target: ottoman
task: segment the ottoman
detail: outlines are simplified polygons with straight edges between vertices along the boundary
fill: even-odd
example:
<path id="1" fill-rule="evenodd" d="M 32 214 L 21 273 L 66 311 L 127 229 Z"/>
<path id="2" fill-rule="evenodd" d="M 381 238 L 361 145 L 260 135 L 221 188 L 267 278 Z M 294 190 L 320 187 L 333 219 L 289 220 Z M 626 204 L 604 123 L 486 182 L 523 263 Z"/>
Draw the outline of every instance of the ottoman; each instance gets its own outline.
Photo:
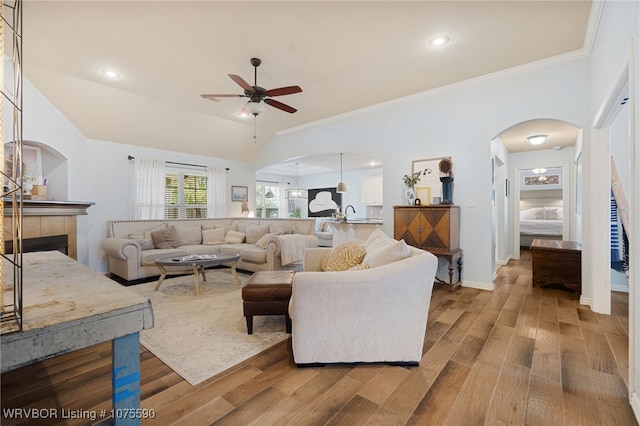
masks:
<path id="1" fill-rule="evenodd" d="M 262 315 L 285 315 L 286 323 L 286 332 L 291 334 L 291 319 L 288 313 L 288 308 L 291 295 L 291 289 L 294 272 L 281 270 L 282 271 L 259 271 L 254 273 L 242 287 L 242 294 L 244 315 L 246 319 L 248 334 L 253 334 L 253 316 Z"/>

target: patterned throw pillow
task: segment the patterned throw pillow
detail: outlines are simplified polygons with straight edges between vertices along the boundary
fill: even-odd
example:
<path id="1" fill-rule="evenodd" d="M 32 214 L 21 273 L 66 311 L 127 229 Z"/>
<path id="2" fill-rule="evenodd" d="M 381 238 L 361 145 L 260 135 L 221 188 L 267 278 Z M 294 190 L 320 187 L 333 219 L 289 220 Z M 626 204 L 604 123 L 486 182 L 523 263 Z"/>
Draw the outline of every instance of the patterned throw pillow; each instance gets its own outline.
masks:
<path id="1" fill-rule="evenodd" d="M 358 244 L 351 242 L 346 242 L 333 249 L 322 258 L 321 265 L 322 271 L 345 271 L 357 265 L 361 264 L 366 253 L 364 249 Z"/>
<path id="2" fill-rule="evenodd" d="M 174 226 L 168 226 L 161 230 L 153 232 L 151 234 L 153 241 L 154 247 L 158 249 L 162 249 L 177 248 L 179 245 L 177 234 Z"/>

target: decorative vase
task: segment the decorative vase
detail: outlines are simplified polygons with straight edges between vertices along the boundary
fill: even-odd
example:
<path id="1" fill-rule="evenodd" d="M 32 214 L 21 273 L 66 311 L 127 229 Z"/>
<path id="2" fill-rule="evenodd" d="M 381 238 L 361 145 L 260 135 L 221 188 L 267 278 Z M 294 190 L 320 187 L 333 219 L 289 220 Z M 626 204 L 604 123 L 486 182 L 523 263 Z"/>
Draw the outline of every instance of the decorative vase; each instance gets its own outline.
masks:
<path id="1" fill-rule="evenodd" d="M 453 204 L 452 198 L 453 186 L 453 177 L 440 177 L 442 184 L 442 199 L 441 204 Z"/>
<path id="2" fill-rule="evenodd" d="M 415 191 L 413 187 L 406 187 L 405 198 L 408 205 L 414 205 L 415 199 Z"/>

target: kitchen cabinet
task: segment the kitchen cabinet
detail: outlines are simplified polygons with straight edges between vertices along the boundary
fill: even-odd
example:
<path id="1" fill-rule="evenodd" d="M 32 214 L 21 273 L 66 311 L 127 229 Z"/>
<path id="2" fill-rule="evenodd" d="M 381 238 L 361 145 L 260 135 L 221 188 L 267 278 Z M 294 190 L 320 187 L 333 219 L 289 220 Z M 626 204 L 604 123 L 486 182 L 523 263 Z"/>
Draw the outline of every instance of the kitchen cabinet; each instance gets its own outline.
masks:
<path id="1" fill-rule="evenodd" d="M 462 269 L 462 251 L 460 247 L 460 207 L 451 205 L 426 205 L 422 206 L 394 206 L 394 236 L 396 240 L 404 239 L 407 244 L 428 251 L 437 256 L 446 259 L 449 263 L 448 269 L 449 273 L 449 286 L 451 291 L 461 283 Z M 455 264 L 458 269 L 458 279 L 456 283 L 453 282 Z"/>
<path id="2" fill-rule="evenodd" d="M 363 205 L 383 205 L 383 180 L 382 176 L 377 176 L 363 179 L 361 183 L 362 193 L 361 200 Z"/>

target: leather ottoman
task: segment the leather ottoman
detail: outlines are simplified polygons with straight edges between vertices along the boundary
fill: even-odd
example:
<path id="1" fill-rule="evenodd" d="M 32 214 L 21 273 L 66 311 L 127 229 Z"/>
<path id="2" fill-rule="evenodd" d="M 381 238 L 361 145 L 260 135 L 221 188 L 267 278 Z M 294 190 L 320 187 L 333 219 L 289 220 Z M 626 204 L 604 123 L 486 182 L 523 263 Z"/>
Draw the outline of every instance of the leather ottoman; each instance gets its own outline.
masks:
<path id="1" fill-rule="evenodd" d="M 253 316 L 262 315 L 285 315 L 286 323 L 286 332 L 291 334 L 291 318 L 289 317 L 288 308 L 291 295 L 291 289 L 294 272 L 281 270 L 282 271 L 263 271 L 255 272 L 243 286 L 242 293 L 244 315 L 246 319 L 248 334 L 253 334 Z"/>

